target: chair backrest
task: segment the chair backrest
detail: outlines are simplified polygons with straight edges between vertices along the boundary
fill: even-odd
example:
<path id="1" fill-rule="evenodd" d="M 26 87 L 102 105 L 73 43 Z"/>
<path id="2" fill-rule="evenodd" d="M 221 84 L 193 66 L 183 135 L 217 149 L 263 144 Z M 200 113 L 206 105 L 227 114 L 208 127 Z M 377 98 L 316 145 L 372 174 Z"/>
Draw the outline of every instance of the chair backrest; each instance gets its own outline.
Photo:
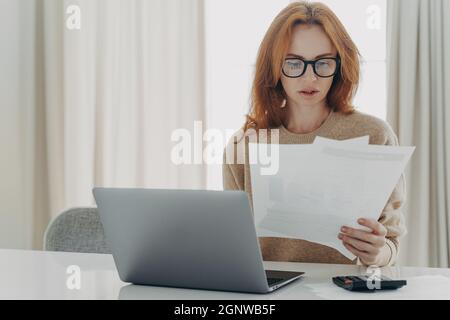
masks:
<path id="1" fill-rule="evenodd" d="M 72 208 L 63 212 L 52 221 L 47 227 L 44 237 L 44 250 L 49 251 L 77 252 L 82 253 L 99 253 L 110 254 L 111 252 L 106 242 L 103 227 L 101 223 L 97 208 Z"/>

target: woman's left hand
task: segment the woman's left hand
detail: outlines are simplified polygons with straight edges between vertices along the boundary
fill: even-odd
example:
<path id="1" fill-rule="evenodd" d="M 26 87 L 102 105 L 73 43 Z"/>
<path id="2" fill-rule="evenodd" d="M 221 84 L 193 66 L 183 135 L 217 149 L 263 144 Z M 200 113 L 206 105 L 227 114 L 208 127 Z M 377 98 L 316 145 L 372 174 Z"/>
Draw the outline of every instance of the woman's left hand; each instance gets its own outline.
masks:
<path id="1" fill-rule="evenodd" d="M 372 231 L 370 232 L 356 229 L 345 226 L 341 228 L 341 232 L 338 237 L 343 243 L 346 248 L 356 256 L 359 258 L 362 263 L 368 266 L 376 265 L 380 266 L 382 264 L 381 259 L 383 255 L 383 249 L 386 244 L 387 229 L 379 222 L 373 219 L 359 219 L 357 223 L 368 228 Z"/>

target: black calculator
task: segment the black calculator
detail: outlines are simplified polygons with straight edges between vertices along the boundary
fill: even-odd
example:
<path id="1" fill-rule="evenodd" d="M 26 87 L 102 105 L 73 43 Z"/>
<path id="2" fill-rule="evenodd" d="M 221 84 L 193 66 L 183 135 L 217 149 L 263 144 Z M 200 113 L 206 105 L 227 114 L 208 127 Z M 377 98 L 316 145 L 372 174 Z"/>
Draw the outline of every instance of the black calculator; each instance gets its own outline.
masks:
<path id="1" fill-rule="evenodd" d="M 393 280 L 387 277 L 383 276 L 377 276 L 377 277 L 361 275 L 362 276 L 340 276 L 332 278 L 333 282 L 338 286 L 350 291 L 365 292 L 374 292 L 382 290 L 395 290 L 407 285 L 407 280 Z"/>

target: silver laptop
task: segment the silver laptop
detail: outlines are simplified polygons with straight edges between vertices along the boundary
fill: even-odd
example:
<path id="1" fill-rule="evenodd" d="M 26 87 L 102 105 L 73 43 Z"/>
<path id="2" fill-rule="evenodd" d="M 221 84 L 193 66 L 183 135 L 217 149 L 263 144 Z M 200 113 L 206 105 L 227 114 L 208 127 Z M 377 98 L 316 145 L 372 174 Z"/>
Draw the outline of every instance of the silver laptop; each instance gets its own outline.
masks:
<path id="1" fill-rule="evenodd" d="M 202 191 L 94 188 L 93 192 L 97 203 L 106 238 L 112 252 L 121 280 L 132 284 L 256 293 L 267 293 L 300 278 L 304 273 L 300 272 L 272 271 L 264 270 L 262 257 L 247 194 L 241 191 Z"/>

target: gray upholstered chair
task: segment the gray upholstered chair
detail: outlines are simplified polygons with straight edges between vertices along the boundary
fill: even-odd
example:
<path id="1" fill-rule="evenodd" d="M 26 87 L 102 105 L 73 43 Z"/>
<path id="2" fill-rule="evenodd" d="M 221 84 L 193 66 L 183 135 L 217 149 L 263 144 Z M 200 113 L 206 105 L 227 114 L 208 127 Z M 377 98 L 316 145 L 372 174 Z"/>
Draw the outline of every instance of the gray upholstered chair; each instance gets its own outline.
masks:
<path id="1" fill-rule="evenodd" d="M 72 208 L 63 212 L 48 224 L 44 237 L 44 250 L 49 251 L 77 252 L 82 253 L 102 253 L 107 254 L 111 253 L 106 242 L 103 227 L 101 223 L 97 208 Z"/>

